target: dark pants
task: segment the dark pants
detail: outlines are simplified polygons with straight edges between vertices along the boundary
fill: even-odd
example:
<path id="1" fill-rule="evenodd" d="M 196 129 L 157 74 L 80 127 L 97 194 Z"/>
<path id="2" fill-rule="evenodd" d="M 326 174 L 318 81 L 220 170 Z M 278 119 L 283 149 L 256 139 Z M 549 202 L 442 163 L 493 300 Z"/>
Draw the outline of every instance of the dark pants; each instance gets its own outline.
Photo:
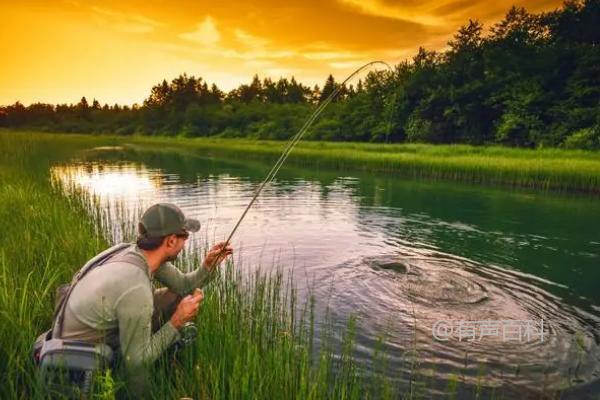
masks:
<path id="1" fill-rule="evenodd" d="M 168 322 L 174 313 L 179 303 L 182 299 L 182 296 L 178 295 L 167 288 L 161 288 L 154 291 L 153 295 L 154 299 L 154 310 L 152 318 L 152 331 L 153 333 L 159 330 L 164 324 Z"/>

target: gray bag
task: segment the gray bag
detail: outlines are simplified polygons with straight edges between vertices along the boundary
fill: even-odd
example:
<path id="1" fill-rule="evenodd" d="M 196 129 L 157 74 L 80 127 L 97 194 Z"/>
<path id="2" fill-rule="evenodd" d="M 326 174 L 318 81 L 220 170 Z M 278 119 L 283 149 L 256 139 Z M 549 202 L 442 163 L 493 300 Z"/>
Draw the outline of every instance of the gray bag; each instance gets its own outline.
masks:
<path id="1" fill-rule="evenodd" d="M 55 339 L 48 334 L 42 338 L 38 376 L 39 382 L 48 394 L 59 395 L 69 398 L 85 398 L 92 394 L 92 383 L 95 375 L 112 366 L 113 358 L 113 351 L 108 345 L 101 343 L 95 344 L 79 341 Z"/>
<path id="2" fill-rule="evenodd" d="M 39 368 L 39 377 L 41 385 L 50 392 L 71 398 L 79 398 L 88 396 L 91 392 L 91 386 L 94 375 L 113 364 L 113 350 L 107 345 L 103 343 L 90 343 L 82 341 L 61 339 L 63 327 L 65 307 L 75 285 L 91 270 L 105 263 L 110 259 L 130 246 L 127 242 L 109 248 L 87 262 L 74 277 L 70 285 L 62 285 L 57 291 L 57 299 L 55 309 L 53 328 L 40 335 L 33 345 L 32 354 L 34 361 Z"/>

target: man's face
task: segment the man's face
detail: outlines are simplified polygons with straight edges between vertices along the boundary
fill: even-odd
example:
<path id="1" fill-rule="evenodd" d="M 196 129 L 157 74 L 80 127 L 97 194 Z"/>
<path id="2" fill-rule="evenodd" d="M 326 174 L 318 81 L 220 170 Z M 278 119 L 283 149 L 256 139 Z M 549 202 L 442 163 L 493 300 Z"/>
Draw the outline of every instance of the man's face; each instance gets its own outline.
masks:
<path id="1" fill-rule="evenodd" d="M 186 234 L 176 235 L 171 235 L 167 238 L 166 242 L 165 255 L 166 253 L 165 261 L 171 261 L 169 262 L 175 261 L 180 252 L 183 250 L 186 241 L 190 234 Z"/>

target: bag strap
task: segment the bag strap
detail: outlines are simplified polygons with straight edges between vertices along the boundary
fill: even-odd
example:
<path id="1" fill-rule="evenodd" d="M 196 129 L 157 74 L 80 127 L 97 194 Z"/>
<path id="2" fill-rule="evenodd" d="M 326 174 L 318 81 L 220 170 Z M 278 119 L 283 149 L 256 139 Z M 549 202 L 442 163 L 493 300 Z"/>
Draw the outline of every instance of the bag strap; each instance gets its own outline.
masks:
<path id="1" fill-rule="evenodd" d="M 149 274 L 148 266 L 145 260 L 141 258 L 139 254 L 132 252 L 124 251 L 118 254 L 117 254 L 108 261 L 112 262 L 119 262 L 131 264 L 139 268 L 147 274 Z"/>
<path id="2" fill-rule="evenodd" d="M 74 275 L 69 288 L 65 296 L 64 296 L 57 309 L 58 310 L 55 316 L 55 320 L 54 329 L 52 329 L 52 338 L 60 338 L 62 335 L 64 319 L 64 314 L 67 302 L 76 284 L 89 272 L 93 269 L 105 263 L 114 256 L 123 251 L 132 245 L 128 243 L 120 243 L 100 253 L 91 259 Z"/>

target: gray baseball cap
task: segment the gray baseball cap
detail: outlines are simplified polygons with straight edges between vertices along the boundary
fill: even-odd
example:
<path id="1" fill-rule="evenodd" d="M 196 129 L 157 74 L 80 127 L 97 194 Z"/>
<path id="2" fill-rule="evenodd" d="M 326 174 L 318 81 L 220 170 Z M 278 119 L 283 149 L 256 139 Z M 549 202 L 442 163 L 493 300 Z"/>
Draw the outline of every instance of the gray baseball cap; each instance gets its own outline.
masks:
<path id="1" fill-rule="evenodd" d="M 139 223 L 138 228 L 139 234 L 148 238 L 158 238 L 172 234 L 184 234 L 190 232 L 197 232 L 200 228 L 200 223 L 197 219 L 186 218 L 183 213 L 176 205 L 167 203 L 159 203 L 152 206 L 145 211 Z"/>

